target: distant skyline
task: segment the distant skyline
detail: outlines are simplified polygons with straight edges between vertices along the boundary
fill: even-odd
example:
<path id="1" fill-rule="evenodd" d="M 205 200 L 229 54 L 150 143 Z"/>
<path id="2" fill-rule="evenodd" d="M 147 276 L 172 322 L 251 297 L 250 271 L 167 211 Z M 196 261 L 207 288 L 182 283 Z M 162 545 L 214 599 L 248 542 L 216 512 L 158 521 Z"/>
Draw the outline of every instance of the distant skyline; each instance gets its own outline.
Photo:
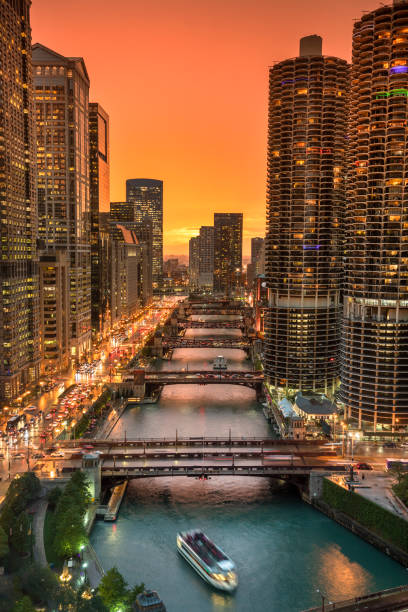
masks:
<path id="1" fill-rule="evenodd" d="M 32 6 L 33 42 L 39 42 L 64 55 L 84 57 L 91 81 L 91 101 L 98 101 L 110 115 L 111 141 L 111 201 L 124 201 L 126 177 L 140 176 L 164 180 L 164 256 L 174 253 L 188 254 L 188 238 L 197 234 L 200 226 L 212 223 L 213 212 L 244 212 L 244 257 L 250 254 L 250 238 L 264 235 L 265 225 L 266 149 L 268 66 L 279 60 L 298 55 L 298 42 L 301 35 L 318 34 L 323 37 L 323 53 L 350 59 L 353 19 L 359 18 L 363 10 L 372 10 L 380 6 L 379 0 L 292 0 L 291 4 L 270 0 L 151 0 L 117 0 L 114 6 L 107 0 L 74 0 L 56 3 L 52 0 L 34 0 Z"/>

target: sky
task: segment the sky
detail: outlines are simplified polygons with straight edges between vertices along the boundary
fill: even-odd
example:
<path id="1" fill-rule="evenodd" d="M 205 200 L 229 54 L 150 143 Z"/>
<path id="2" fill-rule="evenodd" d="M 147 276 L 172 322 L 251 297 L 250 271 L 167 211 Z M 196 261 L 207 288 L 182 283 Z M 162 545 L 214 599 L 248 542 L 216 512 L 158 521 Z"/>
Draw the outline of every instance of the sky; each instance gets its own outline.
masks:
<path id="1" fill-rule="evenodd" d="M 101 104 L 110 116 L 111 164 L 111 201 L 125 200 L 125 181 L 129 178 L 155 178 L 164 180 L 164 254 L 187 254 L 189 237 L 197 235 L 199 226 L 213 224 L 213 212 L 244 212 L 244 255 L 250 254 L 250 237 L 265 235 L 265 206 L 268 68 L 274 62 L 298 55 L 299 37 L 316 34 L 323 36 L 323 53 L 350 59 L 353 21 L 361 17 L 363 11 L 373 10 L 380 5 L 379 0 L 46 0 L 33 0 L 31 13 L 32 39 L 64 55 L 83 57 L 91 80 L 90 100 Z"/>

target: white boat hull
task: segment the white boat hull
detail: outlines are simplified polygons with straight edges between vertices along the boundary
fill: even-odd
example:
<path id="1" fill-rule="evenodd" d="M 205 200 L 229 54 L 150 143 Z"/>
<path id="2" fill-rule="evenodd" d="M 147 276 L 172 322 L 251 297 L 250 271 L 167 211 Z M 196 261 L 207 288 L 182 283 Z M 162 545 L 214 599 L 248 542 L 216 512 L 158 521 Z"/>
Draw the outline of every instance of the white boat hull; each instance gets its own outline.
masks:
<path id="1" fill-rule="evenodd" d="M 225 583 L 227 582 L 222 583 L 211 578 L 195 561 L 187 552 L 183 547 L 177 546 L 179 552 L 195 570 L 201 577 L 215 588 L 219 590 L 230 592 L 234 591 L 238 584 L 231 584 Z"/>

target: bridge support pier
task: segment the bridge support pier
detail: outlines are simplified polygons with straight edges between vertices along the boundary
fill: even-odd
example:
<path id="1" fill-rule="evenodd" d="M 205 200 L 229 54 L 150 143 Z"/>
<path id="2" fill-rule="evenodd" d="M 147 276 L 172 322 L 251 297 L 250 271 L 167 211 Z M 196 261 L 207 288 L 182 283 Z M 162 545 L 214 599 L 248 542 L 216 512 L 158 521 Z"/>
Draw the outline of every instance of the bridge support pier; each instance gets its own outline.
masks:
<path id="1" fill-rule="evenodd" d="M 82 464 L 81 471 L 86 475 L 89 485 L 89 489 L 92 501 L 99 501 L 100 497 L 101 489 L 101 465 L 100 458 L 99 454 L 90 453 L 83 456 L 82 460 Z"/>
<path id="2" fill-rule="evenodd" d="M 309 489 L 308 494 L 309 500 L 308 498 L 309 503 L 313 503 L 313 501 L 321 498 L 323 494 L 323 483 L 324 479 L 329 474 L 326 472 L 322 472 L 312 471 L 309 476 Z"/>
<path id="3" fill-rule="evenodd" d="M 154 355 L 160 359 L 164 358 L 163 357 L 163 341 L 161 333 L 160 335 L 155 335 L 154 340 L 152 351 Z"/>

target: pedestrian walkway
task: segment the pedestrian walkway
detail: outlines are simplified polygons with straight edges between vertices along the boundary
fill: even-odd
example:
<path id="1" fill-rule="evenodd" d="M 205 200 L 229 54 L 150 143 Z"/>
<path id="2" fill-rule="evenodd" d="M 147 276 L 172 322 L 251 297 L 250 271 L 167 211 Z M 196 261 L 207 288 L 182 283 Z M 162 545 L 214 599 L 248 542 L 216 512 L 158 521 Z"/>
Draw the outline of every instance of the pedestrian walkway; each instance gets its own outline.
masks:
<path id="1" fill-rule="evenodd" d="M 370 472 L 364 472 L 365 479 L 362 480 L 363 471 L 359 471 L 359 480 L 361 485 L 365 487 L 356 487 L 355 492 L 364 497 L 372 501 L 401 518 L 408 520 L 408 510 L 398 503 L 391 488 L 395 481 L 395 477 L 389 476 L 383 472 L 378 472 L 374 471 Z"/>
<path id="2" fill-rule="evenodd" d="M 122 400 L 116 400 L 113 404 L 113 406 L 108 416 L 97 430 L 93 437 L 97 439 L 106 439 L 109 435 L 122 415 L 127 403 L 126 400 L 120 399 Z"/>
<path id="3" fill-rule="evenodd" d="M 105 573 L 105 572 L 97 556 L 95 551 L 90 543 L 83 552 L 83 558 L 87 565 L 86 570 L 89 581 L 91 588 L 96 589 Z"/>
<path id="4" fill-rule="evenodd" d="M 44 525 L 47 507 L 49 502 L 45 499 L 41 499 L 34 503 L 31 510 L 35 510 L 32 527 L 34 540 L 33 553 L 34 561 L 42 567 L 48 566 L 47 562 L 44 544 Z"/>

